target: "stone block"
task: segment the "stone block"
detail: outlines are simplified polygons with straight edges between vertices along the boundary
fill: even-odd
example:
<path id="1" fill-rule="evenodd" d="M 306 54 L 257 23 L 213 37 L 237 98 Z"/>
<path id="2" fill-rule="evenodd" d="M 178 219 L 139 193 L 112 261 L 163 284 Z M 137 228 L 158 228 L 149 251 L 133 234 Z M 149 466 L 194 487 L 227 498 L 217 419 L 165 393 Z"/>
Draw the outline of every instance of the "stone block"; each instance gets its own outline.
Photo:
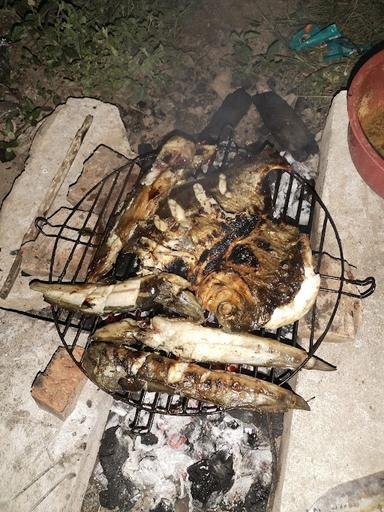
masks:
<path id="1" fill-rule="evenodd" d="M 103 144 L 127 158 L 136 157 L 129 144 L 127 133 L 117 107 L 92 98 L 69 98 L 65 104 L 60 106 L 50 115 L 42 121 L 32 143 L 25 169 L 15 181 L 11 191 L 4 201 L 0 213 L 0 288 L 5 283 L 22 243 L 25 243 L 24 236 L 29 230 L 42 204 L 51 204 L 49 215 L 62 206 L 72 207 L 67 198 L 69 186 L 79 179 L 85 161 L 93 154 L 96 148 Z M 28 289 L 29 278 L 19 273 L 7 298 L 0 300 L 0 306 L 25 311 L 42 309 L 44 303 L 39 295 Z M 46 198 L 52 182 L 56 176 L 72 142 L 87 115 L 93 115 L 93 121 L 81 144 L 80 148 L 55 198 Z"/>

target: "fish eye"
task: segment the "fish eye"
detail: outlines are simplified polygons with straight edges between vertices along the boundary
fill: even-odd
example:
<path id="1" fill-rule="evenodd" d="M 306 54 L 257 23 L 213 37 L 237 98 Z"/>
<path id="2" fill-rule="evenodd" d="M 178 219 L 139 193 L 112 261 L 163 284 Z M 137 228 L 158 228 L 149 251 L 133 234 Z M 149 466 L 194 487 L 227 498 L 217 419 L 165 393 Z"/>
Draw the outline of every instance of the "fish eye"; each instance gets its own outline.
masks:
<path id="1" fill-rule="evenodd" d="M 218 307 L 218 314 L 224 317 L 228 317 L 233 311 L 235 309 L 233 305 L 232 305 L 228 302 L 222 302 Z"/>

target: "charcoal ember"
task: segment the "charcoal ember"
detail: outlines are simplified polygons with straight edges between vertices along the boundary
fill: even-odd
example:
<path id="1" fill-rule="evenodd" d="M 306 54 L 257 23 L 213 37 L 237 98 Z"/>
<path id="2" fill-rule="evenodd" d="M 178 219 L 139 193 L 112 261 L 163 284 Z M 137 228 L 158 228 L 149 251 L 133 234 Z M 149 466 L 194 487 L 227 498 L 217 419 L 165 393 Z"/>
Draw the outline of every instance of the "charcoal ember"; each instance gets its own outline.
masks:
<path id="1" fill-rule="evenodd" d="M 162 499 L 155 508 L 154 508 L 149 512 L 174 512 L 174 509 L 168 500 Z"/>
<path id="2" fill-rule="evenodd" d="M 244 504 L 244 508 L 246 512 L 265 512 L 267 509 L 268 500 L 270 491 L 270 485 L 264 485 L 260 480 L 256 480 L 251 486 L 245 498 Z"/>
<path id="3" fill-rule="evenodd" d="M 232 486 L 233 482 L 233 478 L 235 474 L 233 468 L 233 456 L 227 454 L 224 450 L 220 450 L 207 459 L 203 459 L 192 465 L 187 468 L 188 477 L 191 483 L 191 494 L 193 499 L 205 504 L 213 493 L 226 493 Z"/>
<path id="4" fill-rule="evenodd" d="M 122 446 L 116 436 L 116 432 L 119 426 L 108 428 L 104 433 L 101 442 L 99 452 L 100 463 L 108 483 L 107 489 L 100 492 L 99 495 L 100 505 L 110 510 L 114 510 L 117 506 L 119 510 L 130 510 L 133 506 L 137 497 L 137 490 L 133 483 L 122 474 L 122 467 L 127 458 L 127 453 L 126 448 Z"/>
<path id="5" fill-rule="evenodd" d="M 143 434 L 140 438 L 142 444 L 147 445 L 154 445 L 158 443 L 158 437 L 154 434 L 150 432 L 149 433 Z"/>
<path id="6" fill-rule="evenodd" d="M 252 432 L 247 434 L 247 441 L 251 449 L 256 449 L 260 446 L 260 442 L 259 437 L 256 432 Z"/>

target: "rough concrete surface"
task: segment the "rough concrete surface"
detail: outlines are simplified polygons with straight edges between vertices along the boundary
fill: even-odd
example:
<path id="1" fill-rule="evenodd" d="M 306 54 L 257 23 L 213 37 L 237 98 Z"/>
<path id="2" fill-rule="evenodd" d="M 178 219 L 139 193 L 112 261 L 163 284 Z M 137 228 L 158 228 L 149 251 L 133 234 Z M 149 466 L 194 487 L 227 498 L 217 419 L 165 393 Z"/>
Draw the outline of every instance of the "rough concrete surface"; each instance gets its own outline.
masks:
<path id="1" fill-rule="evenodd" d="M 40 409 L 31 396 L 30 389 L 37 372 L 44 369 L 58 344 L 58 336 L 54 326 L 42 321 L 24 317 L 14 313 L 0 312 L 1 343 L 2 347 L 0 365 L 0 461 L 1 466 L 0 493 L 0 510 L 5 512 L 22 511 L 76 512 L 80 510 L 82 501 L 94 463 L 112 399 L 88 381 L 83 388 L 74 411 L 64 422 L 52 415 Z"/>
<path id="2" fill-rule="evenodd" d="M 103 144 L 127 157 L 134 157 L 129 143 L 126 130 L 121 119 L 117 107 L 92 98 L 69 98 L 65 104 L 60 106 L 43 121 L 34 138 L 24 170 L 16 180 L 11 191 L 3 203 L 0 213 L 0 287 L 4 283 L 25 234 L 33 222 L 46 195 L 52 181 L 65 157 L 73 138 L 88 114 L 93 115 L 93 122 L 82 143 L 79 151 L 52 205 L 51 212 L 62 206 L 71 206 L 66 199 L 69 186 L 77 180 L 82 170 L 83 164 L 99 145 Z M 42 308 L 41 295 L 30 291 L 28 287 L 28 280 L 19 274 L 14 286 L 6 301 L 0 300 L 0 306 L 25 310 Z"/>
<path id="3" fill-rule="evenodd" d="M 342 239 L 346 259 L 357 266 L 357 276 L 373 275 L 378 283 L 374 295 L 364 301 L 363 322 L 354 342 L 343 344 L 324 343 L 320 348 L 318 354 L 338 367 L 337 371 L 328 373 L 300 372 L 297 381 L 296 391 L 310 402 L 312 412 L 294 412 L 286 417 L 286 427 L 284 444 L 284 460 L 275 507 L 276 512 L 303 512 L 309 509 L 318 498 L 332 487 L 352 479 L 359 478 L 383 469 L 384 453 L 383 433 L 384 403 L 383 397 L 382 370 L 384 366 L 384 319 L 381 311 L 384 298 L 383 282 L 384 278 L 384 200 L 377 196 L 364 182 L 355 169 L 349 154 L 347 142 L 348 119 L 346 101 L 346 92 L 341 92 L 334 100 L 323 137 L 320 173 L 321 196 L 333 216 Z"/>

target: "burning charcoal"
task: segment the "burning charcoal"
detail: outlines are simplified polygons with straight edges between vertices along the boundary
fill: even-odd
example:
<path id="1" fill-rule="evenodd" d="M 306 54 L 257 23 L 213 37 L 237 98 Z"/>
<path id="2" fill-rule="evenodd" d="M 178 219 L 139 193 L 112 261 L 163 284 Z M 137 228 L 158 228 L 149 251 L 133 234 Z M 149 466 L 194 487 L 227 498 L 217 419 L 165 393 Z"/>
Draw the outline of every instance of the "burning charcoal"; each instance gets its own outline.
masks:
<path id="1" fill-rule="evenodd" d="M 265 512 L 267 509 L 268 497 L 269 499 L 270 485 L 266 486 L 262 484 L 258 479 L 251 486 L 246 496 L 244 504 L 246 512 Z"/>
<path id="2" fill-rule="evenodd" d="M 150 432 L 146 434 L 145 434 L 140 437 L 141 443 L 145 445 L 154 445 L 158 443 L 158 437 L 154 434 Z"/>
<path id="3" fill-rule="evenodd" d="M 213 493 L 226 492 L 232 487 L 234 474 L 233 465 L 233 455 L 228 456 L 223 450 L 216 452 L 210 459 L 203 459 L 192 465 L 187 468 L 189 479 L 191 483 L 191 493 L 194 500 L 197 500 L 206 505 L 209 498 Z"/>
<path id="4" fill-rule="evenodd" d="M 167 500 L 163 499 L 162 499 L 157 506 L 150 511 L 151 512 L 174 512 L 174 508 L 172 506 Z"/>
<path id="5" fill-rule="evenodd" d="M 119 427 L 108 428 L 104 433 L 100 444 L 99 455 L 100 462 L 105 476 L 108 482 L 108 486 L 106 490 L 100 492 L 99 497 L 101 506 L 111 510 L 117 507 L 121 510 L 130 510 L 136 500 L 137 495 L 137 491 L 132 482 L 123 476 L 122 471 L 122 466 L 127 458 L 127 454 L 126 450 L 119 442 L 116 436 L 116 432 Z"/>
<path id="6" fill-rule="evenodd" d="M 247 441 L 249 445 L 252 449 L 256 449 L 258 448 L 260 444 L 259 442 L 259 438 L 256 432 L 252 432 L 247 434 Z"/>
<path id="7" fill-rule="evenodd" d="M 135 254 L 131 253 L 126 253 L 122 251 L 117 258 L 115 267 L 114 272 L 114 277 L 118 280 L 124 280 L 135 275 L 139 269 L 140 265 L 139 259 Z"/>

